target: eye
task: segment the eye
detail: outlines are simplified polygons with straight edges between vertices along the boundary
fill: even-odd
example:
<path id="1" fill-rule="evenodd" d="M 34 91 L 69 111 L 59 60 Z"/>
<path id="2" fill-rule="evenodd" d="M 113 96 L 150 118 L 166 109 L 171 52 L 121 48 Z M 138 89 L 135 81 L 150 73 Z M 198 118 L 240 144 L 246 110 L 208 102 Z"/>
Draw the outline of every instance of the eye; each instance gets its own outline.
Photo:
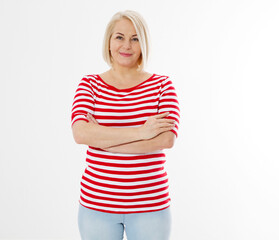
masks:
<path id="1" fill-rule="evenodd" d="M 140 40 L 138 38 L 134 38 L 131 40 L 138 42 Z"/>
<path id="2" fill-rule="evenodd" d="M 121 36 L 118 36 L 115 38 L 120 40 L 124 38 Z"/>

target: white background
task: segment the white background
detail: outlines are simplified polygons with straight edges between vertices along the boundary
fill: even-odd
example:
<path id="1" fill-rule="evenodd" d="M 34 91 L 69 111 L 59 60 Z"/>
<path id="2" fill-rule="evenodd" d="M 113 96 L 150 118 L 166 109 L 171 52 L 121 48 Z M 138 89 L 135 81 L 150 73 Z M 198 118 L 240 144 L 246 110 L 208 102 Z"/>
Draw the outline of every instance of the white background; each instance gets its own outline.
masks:
<path id="1" fill-rule="evenodd" d="M 85 167 L 86 146 L 75 144 L 72 135 L 70 121 L 71 106 L 75 90 L 83 75 L 105 72 L 108 68 L 101 55 L 103 37 L 106 25 L 114 13 L 120 10 L 132 9 L 142 14 L 148 24 L 151 36 L 152 50 L 147 71 L 171 76 L 179 97 L 181 112 L 181 121 L 178 138 L 174 147 L 166 150 L 167 158 L 166 167 L 169 175 L 173 220 L 171 240 L 279 240 L 279 198 L 278 187 L 279 179 L 278 128 L 279 116 L 278 112 L 279 20 L 279 1 L 237 0 L 223 1 L 219 0 L 157 1 L 142 0 L 138 1 L 68 1 L 57 0 L 49 1 L 23 1 L 1 0 L 0 5 L 0 59 L 1 75 L 0 95 L 1 113 L 0 134 L 1 138 L 0 165 L 0 239 L 79 239 L 77 216 L 80 178 Z"/>

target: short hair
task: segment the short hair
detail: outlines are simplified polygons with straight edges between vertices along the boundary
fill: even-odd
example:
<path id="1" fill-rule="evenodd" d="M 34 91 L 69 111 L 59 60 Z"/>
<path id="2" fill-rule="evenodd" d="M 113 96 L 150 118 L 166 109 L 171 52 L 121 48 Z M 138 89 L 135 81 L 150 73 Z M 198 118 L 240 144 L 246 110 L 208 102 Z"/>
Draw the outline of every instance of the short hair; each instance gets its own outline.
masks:
<path id="1" fill-rule="evenodd" d="M 110 66 L 112 66 L 112 57 L 110 53 L 110 41 L 112 34 L 113 29 L 117 21 L 118 21 L 124 18 L 130 20 L 133 24 L 137 34 L 139 41 L 141 50 L 141 54 L 139 60 L 139 65 L 138 70 L 143 70 L 147 63 L 148 58 L 150 49 L 149 36 L 149 31 L 146 23 L 142 16 L 138 13 L 134 11 L 130 10 L 125 10 L 127 11 L 121 11 L 114 14 L 107 26 L 106 29 L 103 42 L 103 57 L 105 61 Z"/>

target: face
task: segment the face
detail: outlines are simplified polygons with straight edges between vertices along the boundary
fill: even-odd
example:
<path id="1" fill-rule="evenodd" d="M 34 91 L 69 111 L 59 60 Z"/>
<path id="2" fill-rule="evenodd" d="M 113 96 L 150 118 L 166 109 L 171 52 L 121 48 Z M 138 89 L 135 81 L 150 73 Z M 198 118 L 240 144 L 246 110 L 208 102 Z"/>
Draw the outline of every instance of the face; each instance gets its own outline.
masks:
<path id="1" fill-rule="evenodd" d="M 137 68 L 138 64 L 139 58 L 141 54 L 140 44 L 137 35 L 136 31 L 131 21 L 127 19 L 122 19 L 117 21 L 114 27 L 112 35 L 110 41 L 110 51 L 112 58 L 112 62 L 113 66 L 117 65 L 123 67 L 133 68 Z"/>

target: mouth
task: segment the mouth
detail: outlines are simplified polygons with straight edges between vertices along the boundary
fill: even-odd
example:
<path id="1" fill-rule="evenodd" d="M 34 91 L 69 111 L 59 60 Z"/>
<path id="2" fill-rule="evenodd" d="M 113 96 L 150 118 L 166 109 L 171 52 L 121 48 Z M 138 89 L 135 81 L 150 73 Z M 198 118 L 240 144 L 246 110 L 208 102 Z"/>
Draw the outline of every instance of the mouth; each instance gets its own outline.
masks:
<path id="1" fill-rule="evenodd" d="M 120 55 L 125 57 L 129 57 L 133 55 L 131 54 L 125 53 L 121 53 L 120 51 Z"/>

